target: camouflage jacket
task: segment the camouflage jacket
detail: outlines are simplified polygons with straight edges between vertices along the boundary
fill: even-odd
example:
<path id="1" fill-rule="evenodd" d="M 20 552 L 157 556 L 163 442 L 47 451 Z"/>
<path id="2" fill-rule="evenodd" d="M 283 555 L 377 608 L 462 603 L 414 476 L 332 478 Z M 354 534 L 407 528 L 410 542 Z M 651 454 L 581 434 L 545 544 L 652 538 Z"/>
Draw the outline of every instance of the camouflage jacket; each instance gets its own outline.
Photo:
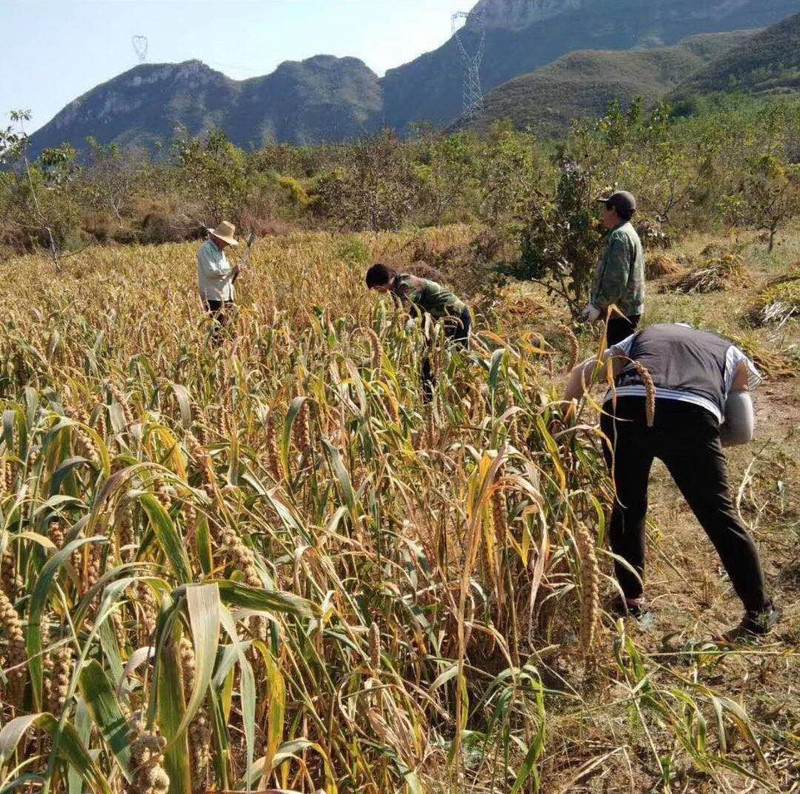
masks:
<path id="1" fill-rule="evenodd" d="M 414 307 L 420 312 L 430 314 L 435 320 L 448 316 L 458 316 L 466 309 L 466 305 L 451 292 L 436 282 L 407 274 L 399 274 L 395 282 L 393 293 L 404 303 Z"/>
<path id="2" fill-rule="evenodd" d="M 605 248 L 598 264 L 593 288 L 591 294 L 591 304 L 604 315 L 609 306 L 615 305 L 626 317 L 643 314 L 645 293 L 644 258 L 640 238 L 630 222 L 625 222 L 609 232 Z"/>

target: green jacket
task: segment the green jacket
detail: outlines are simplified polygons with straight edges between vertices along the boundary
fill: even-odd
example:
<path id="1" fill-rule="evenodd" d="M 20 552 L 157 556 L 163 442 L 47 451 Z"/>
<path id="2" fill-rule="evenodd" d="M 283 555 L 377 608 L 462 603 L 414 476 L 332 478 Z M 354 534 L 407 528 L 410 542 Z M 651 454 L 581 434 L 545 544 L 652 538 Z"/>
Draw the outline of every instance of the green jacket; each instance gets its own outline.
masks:
<path id="1" fill-rule="evenodd" d="M 402 301 L 415 307 L 423 313 L 428 313 L 436 320 L 448 316 L 458 316 L 466 309 L 466 305 L 451 292 L 436 282 L 407 274 L 400 274 L 395 281 L 394 292 Z"/>
<path id="2" fill-rule="evenodd" d="M 639 236 L 629 221 L 625 222 L 609 232 L 605 247 L 597 268 L 594 286 L 591 293 L 591 304 L 605 315 L 607 308 L 614 305 L 627 317 L 642 314 L 644 309 L 645 287 L 644 260 L 642 245 Z"/>

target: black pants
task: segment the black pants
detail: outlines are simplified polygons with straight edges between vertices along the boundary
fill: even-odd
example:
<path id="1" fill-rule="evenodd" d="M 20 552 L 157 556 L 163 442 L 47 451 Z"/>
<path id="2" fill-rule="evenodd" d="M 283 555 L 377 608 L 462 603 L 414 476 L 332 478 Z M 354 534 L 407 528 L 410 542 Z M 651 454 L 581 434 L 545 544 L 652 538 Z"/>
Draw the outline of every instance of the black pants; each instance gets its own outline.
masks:
<path id="1" fill-rule="evenodd" d="M 607 343 L 609 347 L 613 345 L 617 344 L 635 332 L 639 322 L 641 315 L 633 315 L 629 317 L 615 316 L 608 320 L 607 329 Z"/>
<path id="2" fill-rule="evenodd" d="M 212 333 L 212 337 L 216 343 L 222 342 L 222 333 L 228 318 L 228 312 L 233 305 L 233 301 L 223 301 L 203 299 L 204 308 L 211 316 L 214 322 L 214 329 Z"/>
<path id="3" fill-rule="evenodd" d="M 613 508 L 610 531 L 611 548 L 643 577 L 645 557 L 645 520 L 647 509 L 648 478 L 654 457 L 662 460 L 676 484 L 716 549 L 737 594 L 747 610 L 761 611 L 769 604 L 758 553 L 752 538 L 739 518 L 730 496 L 726 460 L 721 445 L 717 420 L 711 413 L 696 405 L 661 399 L 657 400 L 654 427 L 647 428 L 644 397 L 622 397 L 617 399 L 616 418 L 602 415 L 601 428 L 611 441 L 613 450 L 604 443 L 604 453 L 615 485 L 617 497 Z M 643 594 L 642 584 L 628 569 L 616 562 L 615 572 L 626 598 L 635 599 Z M 612 411 L 611 403 L 606 403 L 606 411 Z"/>
<path id="4" fill-rule="evenodd" d="M 458 348 L 464 350 L 468 349 L 472 320 L 469 309 L 465 308 L 458 317 L 445 317 L 445 335 L 452 344 Z M 433 373 L 430 356 L 426 353 L 423 357 L 421 367 L 421 373 L 423 397 L 423 402 L 428 403 L 432 400 L 435 387 L 437 381 L 435 373 Z"/>

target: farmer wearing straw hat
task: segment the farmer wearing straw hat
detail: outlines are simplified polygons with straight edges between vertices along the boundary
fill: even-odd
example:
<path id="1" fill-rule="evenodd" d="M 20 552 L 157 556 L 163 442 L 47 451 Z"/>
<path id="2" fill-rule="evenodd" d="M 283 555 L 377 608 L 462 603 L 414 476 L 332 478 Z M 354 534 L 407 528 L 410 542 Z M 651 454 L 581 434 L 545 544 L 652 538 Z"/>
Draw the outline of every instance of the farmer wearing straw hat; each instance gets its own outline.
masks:
<path id="1" fill-rule="evenodd" d="M 609 533 L 611 549 L 617 557 L 615 572 L 624 597 L 615 604 L 614 611 L 639 617 L 645 612 L 643 587 L 648 479 L 654 459 L 661 459 L 715 548 L 746 611 L 739 626 L 725 634 L 727 640 L 769 632 L 781 615 L 768 595 L 758 551 L 731 498 L 724 446 L 745 444 L 752 440 L 755 422 L 750 389 L 760 382 L 760 375 L 751 360 L 728 339 L 681 324 L 657 324 L 632 335 L 607 349 L 603 357 L 613 365 L 614 385 L 605 398 L 601 420 L 604 452 L 616 493 Z M 563 397 L 568 401 L 582 397 L 599 367 L 596 357 L 574 367 Z"/>
<path id="2" fill-rule="evenodd" d="M 598 264 L 590 300 L 583 313 L 583 320 L 594 322 L 599 319 L 608 320 L 607 329 L 608 345 L 615 344 L 634 332 L 638 324 L 644 308 L 645 282 L 643 248 L 640 239 L 631 222 L 636 210 L 636 198 L 628 191 L 618 191 L 597 201 L 603 203 L 602 221 L 609 232 L 604 250 Z M 613 305 L 622 314 L 616 314 L 608 312 Z"/>
<path id="3" fill-rule="evenodd" d="M 204 307 L 211 315 L 215 323 L 215 333 L 224 325 L 226 317 L 226 309 L 234 303 L 234 283 L 240 271 L 239 265 L 231 266 L 226 257 L 225 250 L 228 246 L 237 246 L 238 242 L 235 238 L 235 226 L 227 221 L 222 221 L 215 229 L 208 229 L 209 239 L 201 246 L 197 254 L 199 291 Z"/>

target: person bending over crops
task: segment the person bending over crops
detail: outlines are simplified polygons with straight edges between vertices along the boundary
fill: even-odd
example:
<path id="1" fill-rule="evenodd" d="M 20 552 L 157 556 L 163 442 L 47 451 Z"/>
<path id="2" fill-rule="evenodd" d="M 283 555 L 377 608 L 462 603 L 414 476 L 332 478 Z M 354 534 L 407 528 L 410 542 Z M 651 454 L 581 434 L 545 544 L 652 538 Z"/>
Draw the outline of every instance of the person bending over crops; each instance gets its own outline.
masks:
<path id="1" fill-rule="evenodd" d="M 434 321 L 443 321 L 445 334 L 458 348 L 468 349 L 472 320 L 468 306 L 451 292 L 436 282 L 408 274 L 402 274 L 382 264 L 373 264 L 366 273 L 366 284 L 369 289 L 391 294 L 402 306 L 418 316 L 429 315 Z M 432 398 L 436 380 L 431 364 L 430 356 L 427 354 L 423 357 L 421 374 L 424 400 L 428 403 Z"/>
<path id="2" fill-rule="evenodd" d="M 607 320 L 607 336 L 609 345 L 616 344 L 635 330 L 643 313 L 645 292 L 645 279 L 643 249 L 640 239 L 631 222 L 636 210 L 636 200 L 630 192 L 619 191 L 598 200 L 604 204 L 602 215 L 603 224 L 609 231 L 604 249 L 598 264 L 589 304 L 585 307 L 582 316 L 585 321 L 594 322 L 600 319 Z M 614 305 L 622 315 L 608 312 Z"/>
<path id="3" fill-rule="evenodd" d="M 215 327 L 214 336 L 218 342 L 221 330 L 225 323 L 227 312 L 234 300 L 234 283 L 239 274 L 239 265 L 230 266 L 224 251 L 230 246 L 237 246 L 238 242 L 235 238 L 235 226 L 227 221 L 222 221 L 216 228 L 208 230 L 208 240 L 199 248 L 197 256 L 199 290 L 203 306 L 213 319 Z"/>
<path id="4" fill-rule="evenodd" d="M 615 385 L 606 395 L 600 424 L 604 435 L 604 454 L 617 493 L 611 517 L 610 540 L 612 551 L 637 572 L 616 561 L 615 573 L 625 598 L 615 603 L 616 611 L 640 617 L 645 606 L 643 586 L 648 478 L 654 458 L 661 459 L 716 549 L 746 612 L 738 627 L 725 635 L 730 640 L 744 634 L 767 634 L 780 616 L 767 594 L 758 552 L 732 501 L 723 446 L 749 443 L 753 436 L 754 414 L 749 389 L 761 381 L 758 371 L 745 354 L 725 338 L 680 324 L 659 324 L 629 336 L 605 352 L 605 358 L 612 361 Z M 563 397 L 568 401 L 581 397 L 599 369 L 594 358 L 574 367 Z"/>

